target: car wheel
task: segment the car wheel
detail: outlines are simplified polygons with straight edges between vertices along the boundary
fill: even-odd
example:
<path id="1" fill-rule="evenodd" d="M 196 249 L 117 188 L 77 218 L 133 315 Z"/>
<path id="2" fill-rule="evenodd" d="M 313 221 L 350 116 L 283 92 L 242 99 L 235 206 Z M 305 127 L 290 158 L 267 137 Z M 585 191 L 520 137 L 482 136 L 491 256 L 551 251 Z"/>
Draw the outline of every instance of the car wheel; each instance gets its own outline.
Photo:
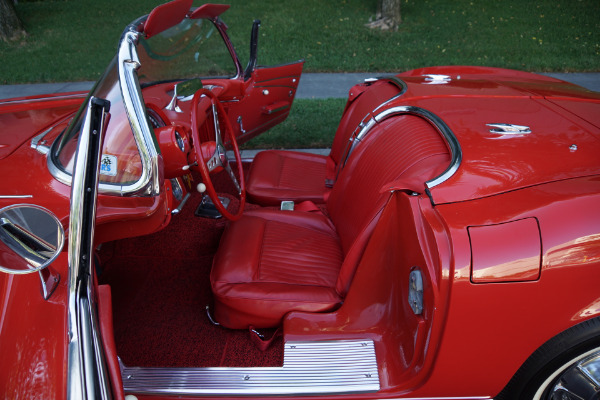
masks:
<path id="1" fill-rule="evenodd" d="M 595 318 L 579 324 L 565 331 L 548 341 L 530 356 L 517 372 L 502 392 L 494 399 L 501 400 L 531 399 L 538 400 L 600 400 L 600 318 Z"/>

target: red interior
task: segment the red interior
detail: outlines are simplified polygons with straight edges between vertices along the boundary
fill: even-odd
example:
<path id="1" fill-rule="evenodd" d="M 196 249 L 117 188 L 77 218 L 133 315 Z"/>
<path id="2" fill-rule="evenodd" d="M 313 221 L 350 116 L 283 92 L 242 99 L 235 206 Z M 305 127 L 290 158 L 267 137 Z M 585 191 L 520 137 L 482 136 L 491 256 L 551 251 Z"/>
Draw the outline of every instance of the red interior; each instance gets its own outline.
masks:
<path id="1" fill-rule="evenodd" d="M 448 149 L 436 129 L 426 121 L 416 116 L 406 115 L 384 121 L 356 147 L 334 186 L 326 204 L 327 214 L 298 211 L 269 211 L 259 210 L 244 214 L 241 219 L 228 227 L 215 258 L 211 278 L 212 290 L 215 297 L 215 314 L 219 322 L 230 328 L 277 327 L 286 314 L 292 311 L 320 312 L 333 310 L 341 305 L 352 281 L 357 265 L 381 211 L 389 199 L 388 187 L 392 181 L 397 188 L 424 190 L 423 182 L 435 177 L 445 170 L 450 160 Z"/>
<path id="2" fill-rule="evenodd" d="M 154 234 L 116 241 L 103 245 L 100 251 L 101 266 L 100 283 L 111 287 L 113 301 L 114 333 L 117 354 L 125 365 L 153 367 L 198 367 L 221 366 L 237 367 L 260 366 L 281 366 L 283 361 L 282 340 L 278 339 L 266 352 L 261 352 L 250 340 L 248 331 L 235 331 L 211 324 L 206 315 L 205 306 L 212 305 L 209 277 L 213 256 L 219 244 L 220 237 L 226 224 L 225 220 L 212 220 L 194 216 L 194 212 L 202 197 L 196 192 L 180 214 L 174 217 L 166 228 Z M 238 206 L 234 196 L 225 193 L 234 191 L 222 172 L 214 181 L 219 192 L 230 197 L 233 211 Z M 257 207 L 249 204 L 248 209 Z"/>
<path id="3" fill-rule="evenodd" d="M 387 81 L 383 80 L 370 84 L 358 84 L 352 88 L 340 123 L 337 130 L 329 156 L 311 155 L 287 151 L 266 151 L 259 154 L 254 161 L 248 177 L 247 190 L 250 199 L 257 204 L 266 205 L 276 205 L 285 200 L 303 201 L 308 200 L 318 203 L 324 203 L 332 185 L 335 181 L 340 167 L 340 161 L 346 156 L 350 144 L 349 140 L 359 132 L 359 124 L 377 107 L 399 93 L 400 89 Z"/>

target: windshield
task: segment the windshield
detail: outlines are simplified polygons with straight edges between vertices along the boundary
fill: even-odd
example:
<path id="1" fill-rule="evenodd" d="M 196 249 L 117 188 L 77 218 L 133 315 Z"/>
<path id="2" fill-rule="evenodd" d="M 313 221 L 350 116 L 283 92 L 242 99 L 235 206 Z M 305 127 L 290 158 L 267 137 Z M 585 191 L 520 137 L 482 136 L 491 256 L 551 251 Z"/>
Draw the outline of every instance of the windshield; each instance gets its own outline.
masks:
<path id="1" fill-rule="evenodd" d="M 100 174 L 100 181 L 106 183 L 128 184 L 137 181 L 141 176 L 141 168 L 140 157 L 127 115 L 123 104 L 119 82 L 116 56 L 109 65 L 107 70 L 91 92 L 93 96 L 109 100 L 111 104 L 110 115 L 103 146 Z M 75 159 L 79 134 L 88 100 L 86 100 L 62 137 L 59 145 L 54 155 L 59 167 L 64 171 L 72 175 Z"/>
<path id="2" fill-rule="evenodd" d="M 192 78 L 232 78 L 238 76 L 240 71 L 233 49 L 228 45 L 216 24 L 206 19 L 191 19 L 185 18 L 182 22 L 148 39 L 138 33 L 134 26 L 129 26 L 121 41 L 120 48 L 127 45 L 126 38 L 128 33 L 137 37 L 135 47 L 126 50 L 134 51 L 133 58 L 139 59 L 139 67 L 134 75 L 137 80 L 134 87 L 129 83 L 120 82 L 119 63 L 132 61 L 118 59 L 122 51 L 112 60 L 103 76 L 92 90 L 90 95 L 111 101 L 111 105 L 108 123 L 103 145 L 100 172 L 100 184 L 132 186 L 144 177 L 144 152 L 141 148 L 143 141 L 135 138 L 135 120 L 141 120 L 154 137 L 153 129 L 166 124 L 154 112 L 150 112 L 150 119 L 146 109 L 154 109 L 164 107 L 163 100 L 151 96 L 149 87 L 167 82 L 176 82 Z M 57 168 L 68 175 L 72 175 L 79 132 L 81 128 L 87 103 L 86 100 L 60 139 L 53 148 L 51 160 Z M 134 104 L 142 104 L 141 111 L 134 107 L 127 108 L 123 93 L 124 89 L 131 98 Z"/>
<path id="3" fill-rule="evenodd" d="M 231 78 L 237 75 L 236 64 L 217 28 L 211 21 L 203 19 L 184 19 L 181 23 L 149 39 L 140 36 L 137 50 L 141 65 L 138 74 L 139 80 L 142 87 L 152 83 L 193 78 Z"/>

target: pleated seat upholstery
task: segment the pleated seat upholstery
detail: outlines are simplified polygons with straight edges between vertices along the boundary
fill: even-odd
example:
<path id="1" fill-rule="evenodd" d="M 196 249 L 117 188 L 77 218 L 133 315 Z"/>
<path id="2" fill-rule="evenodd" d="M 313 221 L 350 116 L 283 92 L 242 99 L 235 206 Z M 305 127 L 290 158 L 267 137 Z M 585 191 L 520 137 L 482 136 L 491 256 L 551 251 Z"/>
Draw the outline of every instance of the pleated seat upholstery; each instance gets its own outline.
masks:
<path id="1" fill-rule="evenodd" d="M 326 203 L 327 212 L 284 211 L 260 209 L 245 213 L 240 220 L 230 224 L 224 233 L 211 270 L 211 282 L 215 303 L 214 315 L 217 321 L 228 328 L 271 327 L 278 326 L 289 311 L 323 312 L 334 310 L 340 306 L 349 289 L 361 255 L 382 210 L 390 196 L 389 187 L 402 188 L 413 191 L 424 191 L 424 182 L 442 174 L 451 159 L 444 141 L 429 123 L 416 116 L 405 115 L 384 121 L 352 153 Z"/>
<path id="2" fill-rule="evenodd" d="M 323 203 L 325 194 L 329 189 L 325 186 L 328 168 L 333 175 L 335 169 L 329 156 L 299 152 L 276 150 L 258 152 L 253 162 L 247 181 L 247 193 L 253 203 L 264 205 L 278 205 L 284 200 L 290 200 L 298 202 L 307 201 L 312 201 L 316 203 Z"/>
<path id="3" fill-rule="evenodd" d="M 253 162 L 247 178 L 246 190 L 250 201 L 256 204 L 265 205 L 279 205 L 284 199 L 299 202 L 308 200 L 317 203 L 324 203 L 337 174 L 338 167 L 348 148 L 349 139 L 364 117 L 383 102 L 399 93 L 398 87 L 386 81 L 380 81 L 373 84 L 360 84 L 352 87 L 340 124 L 338 125 L 330 153 L 326 156 L 293 151 L 269 150 L 258 153 Z"/>
<path id="4" fill-rule="evenodd" d="M 245 328 L 250 325 L 257 327 L 268 327 L 277 325 L 283 315 L 291 309 L 313 312 L 325 311 L 340 303 L 341 299 L 335 288 L 343 258 L 342 248 L 335 229 L 325 216 L 316 213 L 258 211 L 247 213 L 227 230 L 214 263 L 211 279 L 213 291 L 218 301 L 215 307 L 215 319 L 224 326 L 234 328 Z"/>

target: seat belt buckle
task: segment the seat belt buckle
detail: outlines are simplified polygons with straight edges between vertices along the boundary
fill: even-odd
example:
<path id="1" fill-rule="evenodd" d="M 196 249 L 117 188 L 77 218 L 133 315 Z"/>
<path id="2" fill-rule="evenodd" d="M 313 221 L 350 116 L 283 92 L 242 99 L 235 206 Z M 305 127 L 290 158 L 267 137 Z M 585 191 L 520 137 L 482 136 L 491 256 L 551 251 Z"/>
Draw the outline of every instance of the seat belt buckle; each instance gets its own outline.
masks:
<path id="1" fill-rule="evenodd" d="M 295 206 L 294 201 L 281 201 L 281 204 L 280 209 L 283 211 L 293 211 Z"/>

